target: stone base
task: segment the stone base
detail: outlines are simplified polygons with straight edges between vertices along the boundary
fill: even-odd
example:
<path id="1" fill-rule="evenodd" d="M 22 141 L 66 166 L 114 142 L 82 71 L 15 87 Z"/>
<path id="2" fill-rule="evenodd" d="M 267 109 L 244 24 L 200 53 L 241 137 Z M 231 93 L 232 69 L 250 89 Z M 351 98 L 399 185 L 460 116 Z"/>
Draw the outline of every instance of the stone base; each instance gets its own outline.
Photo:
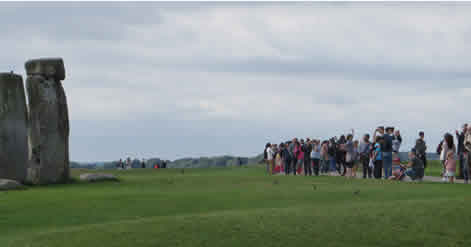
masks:
<path id="1" fill-rule="evenodd" d="M 26 189 L 26 187 L 20 183 L 14 180 L 6 179 L 0 179 L 0 190 L 19 190 Z"/>

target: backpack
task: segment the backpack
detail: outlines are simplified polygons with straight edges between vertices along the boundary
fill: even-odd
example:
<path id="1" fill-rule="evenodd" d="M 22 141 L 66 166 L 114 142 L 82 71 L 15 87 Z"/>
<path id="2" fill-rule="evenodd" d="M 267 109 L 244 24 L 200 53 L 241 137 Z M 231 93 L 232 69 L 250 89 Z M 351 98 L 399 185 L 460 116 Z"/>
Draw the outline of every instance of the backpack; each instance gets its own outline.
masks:
<path id="1" fill-rule="evenodd" d="M 334 156 L 336 153 L 335 144 L 333 145 L 329 145 L 328 147 L 328 151 L 327 151 L 330 157 L 331 155 L 331 157 Z"/>
<path id="2" fill-rule="evenodd" d="M 436 152 L 436 153 L 440 155 L 441 154 L 443 141 L 441 141 L 437 147 Z"/>
<path id="3" fill-rule="evenodd" d="M 426 149 L 426 145 L 424 141 L 420 139 L 419 138 L 416 142 L 416 151 L 419 156 L 424 156 L 425 154 Z"/>

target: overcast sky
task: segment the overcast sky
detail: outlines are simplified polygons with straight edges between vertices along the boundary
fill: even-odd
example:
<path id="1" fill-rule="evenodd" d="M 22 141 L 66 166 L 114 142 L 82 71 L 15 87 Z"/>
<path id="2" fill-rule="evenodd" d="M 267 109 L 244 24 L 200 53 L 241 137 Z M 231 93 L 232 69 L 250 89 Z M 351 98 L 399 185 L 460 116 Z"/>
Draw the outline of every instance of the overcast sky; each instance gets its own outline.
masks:
<path id="1" fill-rule="evenodd" d="M 245 3 L 231 4 L 204 3 L 0 3 L 0 21 L 2 27 L 0 71 L 14 71 L 25 76 L 24 63 L 27 59 L 42 57 L 63 57 L 68 76 L 63 83 L 68 98 L 71 129 L 70 147 L 71 159 L 79 161 L 113 160 L 128 156 L 143 158 L 157 157 L 169 159 L 227 154 L 248 156 L 260 153 L 266 141 L 277 142 L 295 137 L 327 138 L 354 129 L 360 134 L 371 132 L 377 125 L 393 125 L 401 130 L 405 140 L 402 150 L 412 147 L 419 130 L 424 130 L 430 150 L 434 150 L 444 132 L 457 130 L 464 122 L 470 122 L 471 68 L 471 5 L 445 3 L 331 3 L 289 3 L 277 4 Z"/>

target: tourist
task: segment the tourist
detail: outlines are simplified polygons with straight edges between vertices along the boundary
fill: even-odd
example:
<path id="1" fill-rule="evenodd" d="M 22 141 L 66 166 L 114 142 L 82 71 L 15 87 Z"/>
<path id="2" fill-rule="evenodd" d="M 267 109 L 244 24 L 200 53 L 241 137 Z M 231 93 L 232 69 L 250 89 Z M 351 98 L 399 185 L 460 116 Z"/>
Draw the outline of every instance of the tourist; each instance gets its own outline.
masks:
<path id="1" fill-rule="evenodd" d="M 290 169 L 292 170 L 294 175 L 296 175 L 296 171 L 297 157 L 295 151 L 296 143 L 298 142 L 297 139 L 298 138 L 293 138 L 293 139 L 290 144 L 288 149 L 290 153 L 291 161 Z"/>
<path id="2" fill-rule="evenodd" d="M 273 170 L 274 166 L 274 154 L 272 146 L 269 142 L 267 145 L 268 146 L 266 150 L 267 154 L 267 174 L 272 175 Z"/>
<path id="3" fill-rule="evenodd" d="M 464 142 L 465 154 L 464 152 L 465 158 L 463 169 L 463 174 L 466 185 L 467 184 L 469 179 L 470 173 L 471 153 L 471 125 L 468 125 L 468 128 L 465 134 Z"/>
<path id="4" fill-rule="evenodd" d="M 304 164 L 303 162 L 304 168 L 304 175 L 307 176 L 312 176 L 312 167 L 310 155 L 311 155 L 312 147 L 310 140 L 307 138 L 305 143 L 303 144 L 302 149 L 304 160 Z"/>
<path id="5" fill-rule="evenodd" d="M 444 136 L 441 147 L 440 160 L 442 163 L 443 171 L 442 169 L 443 180 L 446 181 L 447 177 L 445 174 L 447 170 L 446 169 L 446 161 L 448 158 L 448 152 L 452 152 L 455 153 L 456 149 L 456 148 L 454 144 L 453 137 L 451 134 L 447 133 Z"/>
<path id="6" fill-rule="evenodd" d="M 382 168 L 383 164 L 382 157 L 382 152 L 381 147 L 382 137 L 380 136 L 376 136 L 373 155 L 374 168 L 373 173 L 374 171 L 374 177 L 377 179 L 381 179 L 382 175 Z"/>
<path id="7" fill-rule="evenodd" d="M 463 173 L 463 169 L 465 162 L 466 159 L 464 154 L 465 154 L 464 142 L 465 134 L 469 125 L 465 124 L 462 127 L 462 131 L 460 134 L 458 130 L 456 130 L 456 132 L 458 157 L 459 161 L 459 168 L 458 173 L 459 171 L 457 178 L 463 179 L 464 178 Z"/>
<path id="8" fill-rule="evenodd" d="M 424 165 L 422 159 L 418 158 L 416 154 L 419 152 L 413 148 L 412 150 L 409 154 L 409 161 L 408 165 L 409 169 L 405 173 L 413 180 L 417 180 L 421 181 L 423 179 L 424 175 Z"/>
<path id="9" fill-rule="evenodd" d="M 345 175 L 348 177 L 352 177 L 353 173 L 352 171 L 354 163 L 354 149 L 353 138 L 353 134 L 349 134 L 346 139 L 346 143 L 344 145 L 344 149 L 346 154 L 345 159 L 346 174 L 342 174 L 342 176 Z"/>
<path id="10" fill-rule="evenodd" d="M 453 150 L 449 150 L 446 156 L 447 156 L 445 164 L 446 171 L 445 173 L 446 181 L 448 181 L 453 184 L 456 170 L 456 165 L 455 154 Z"/>
<path id="11" fill-rule="evenodd" d="M 426 153 L 427 147 L 424 138 L 424 132 L 422 131 L 419 132 L 419 137 L 416 141 L 415 147 L 414 148 L 417 153 L 416 152 L 416 157 L 422 160 L 424 167 L 424 172 L 427 167 L 427 162 Z"/>
<path id="12" fill-rule="evenodd" d="M 283 163 L 281 155 L 281 149 L 283 144 L 281 143 L 280 145 L 275 147 L 276 148 L 275 151 L 275 167 L 274 171 L 277 173 L 279 173 L 283 172 L 283 168 L 282 170 L 283 165 L 282 165 Z"/>
<path id="13" fill-rule="evenodd" d="M 126 161 L 126 169 L 130 169 L 132 165 L 131 163 L 131 159 L 129 156 Z"/>
<path id="14" fill-rule="evenodd" d="M 337 170 L 336 167 L 336 152 L 337 154 L 336 146 L 336 142 L 334 138 L 332 138 L 329 140 L 328 147 L 328 151 L 330 167 L 329 168 L 330 172 L 333 173 Z"/>
<path id="15" fill-rule="evenodd" d="M 353 143 L 354 148 L 353 153 L 353 164 L 352 173 L 353 171 L 352 177 L 356 178 L 357 174 L 357 171 L 360 160 L 359 159 L 359 141 L 357 140 L 356 139 Z"/>
<path id="16" fill-rule="evenodd" d="M 298 173 L 298 169 L 303 162 L 304 162 L 304 159 L 301 155 L 304 153 L 301 151 L 301 147 L 299 142 L 297 140 L 294 144 L 294 152 L 293 150 L 294 155 L 293 170 L 293 175 L 297 175 Z"/>
<path id="17" fill-rule="evenodd" d="M 141 166 L 141 168 L 146 168 L 146 164 L 145 159 L 142 159 Z"/>
<path id="18" fill-rule="evenodd" d="M 285 175 L 289 175 L 290 171 L 291 161 L 292 157 L 291 156 L 288 148 L 290 143 L 288 142 L 282 146 L 281 152 L 283 160 L 284 165 L 284 169 Z"/>
<path id="19" fill-rule="evenodd" d="M 269 143 L 268 142 L 265 146 L 264 151 L 263 161 L 266 163 L 268 161 L 267 156 L 267 152 L 268 148 L 272 145 Z"/>
<path id="20" fill-rule="evenodd" d="M 394 171 L 400 169 L 400 164 L 401 162 L 399 153 L 402 142 L 402 138 L 399 130 L 395 130 L 394 133 L 392 141 L 392 146 L 393 150 L 392 155 L 392 163 L 393 167 L 392 170 Z"/>
<path id="21" fill-rule="evenodd" d="M 393 144 L 393 139 L 394 127 L 386 127 L 386 132 L 383 136 L 382 157 L 383 161 L 384 175 L 385 179 L 388 179 L 391 175 L 392 177 L 392 162 L 393 156 L 392 158 Z"/>
<path id="22" fill-rule="evenodd" d="M 329 172 L 329 168 L 330 162 L 328 151 L 329 141 L 323 141 L 321 147 L 321 173 L 326 174 Z"/>
<path id="23" fill-rule="evenodd" d="M 313 142 L 311 154 L 312 166 L 314 171 L 314 175 L 317 176 L 319 176 L 320 165 L 321 153 L 321 147 L 320 140 L 313 140 Z"/>
<path id="24" fill-rule="evenodd" d="M 345 176 L 347 168 L 346 165 L 346 156 L 345 145 L 347 141 L 345 135 L 341 135 L 339 139 L 336 144 L 337 148 L 336 149 L 336 161 L 337 165 L 336 167 L 339 174 L 341 174 L 341 176 Z"/>
<path id="25" fill-rule="evenodd" d="M 399 130 L 395 130 L 394 135 L 392 141 L 392 148 L 394 153 L 399 153 L 401 144 L 402 144 L 402 138 Z"/>
<path id="26" fill-rule="evenodd" d="M 369 140 L 370 137 L 369 134 L 365 134 L 363 137 L 362 141 L 360 143 L 359 149 L 360 161 L 362 165 L 363 169 L 363 178 L 372 178 L 372 170 L 369 166 L 370 154 L 372 150 L 372 148 L 371 144 Z"/>
<path id="27" fill-rule="evenodd" d="M 373 133 L 373 141 L 375 141 L 378 136 L 382 138 L 384 134 L 384 126 L 380 126 L 378 127 L 377 127 Z"/>

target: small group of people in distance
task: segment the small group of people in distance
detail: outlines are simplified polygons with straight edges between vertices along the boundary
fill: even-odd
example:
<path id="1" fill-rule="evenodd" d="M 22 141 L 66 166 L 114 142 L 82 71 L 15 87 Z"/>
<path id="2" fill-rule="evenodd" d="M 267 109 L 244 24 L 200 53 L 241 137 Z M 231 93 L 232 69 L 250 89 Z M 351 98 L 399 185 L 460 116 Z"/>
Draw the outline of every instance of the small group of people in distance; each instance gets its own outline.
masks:
<path id="1" fill-rule="evenodd" d="M 130 169 L 134 166 L 131 165 L 134 163 L 130 157 L 129 157 L 124 160 L 122 159 L 120 159 L 116 165 L 117 168 L 120 169 Z M 157 164 L 153 164 L 152 168 L 166 168 L 167 166 L 166 162 L 162 160 L 161 164 L 155 163 Z M 146 163 L 145 159 L 142 159 L 139 163 L 140 168 L 146 168 Z"/>
<path id="2" fill-rule="evenodd" d="M 427 166 L 427 159 L 426 155 L 427 149 L 424 132 L 420 131 L 414 147 L 409 151 L 407 163 L 401 164 L 399 152 L 402 142 L 401 132 L 393 127 L 380 126 L 374 130 L 371 141 L 369 134 L 364 134 L 359 141 L 354 139 L 355 134 L 353 129 L 346 135 L 342 135 L 338 138 L 334 137 L 327 140 L 312 139 L 308 138 L 304 139 L 294 138 L 290 141 L 275 144 L 267 143 L 264 150 L 264 158 L 268 175 L 272 175 L 276 173 L 311 176 L 328 175 L 339 175 L 351 178 L 357 176 L 358 169 L 361 167 L 363 179 L 369 178 L 399 180 L 422 180 Z M 454 146 L 453 137 L 450 133 L 445 134 L 444 139 L 439 146 L 443 168 L 443 181 L 453 183 L 456 171 L 456 155 L 460 161 L 460 177 L 464 178 L 467 184 L 469 179 L 469 164 L 471 160 L 471 129 L 465 125 L 462 132 L 456 131 L 458 142 L 458 151 Z"/>

